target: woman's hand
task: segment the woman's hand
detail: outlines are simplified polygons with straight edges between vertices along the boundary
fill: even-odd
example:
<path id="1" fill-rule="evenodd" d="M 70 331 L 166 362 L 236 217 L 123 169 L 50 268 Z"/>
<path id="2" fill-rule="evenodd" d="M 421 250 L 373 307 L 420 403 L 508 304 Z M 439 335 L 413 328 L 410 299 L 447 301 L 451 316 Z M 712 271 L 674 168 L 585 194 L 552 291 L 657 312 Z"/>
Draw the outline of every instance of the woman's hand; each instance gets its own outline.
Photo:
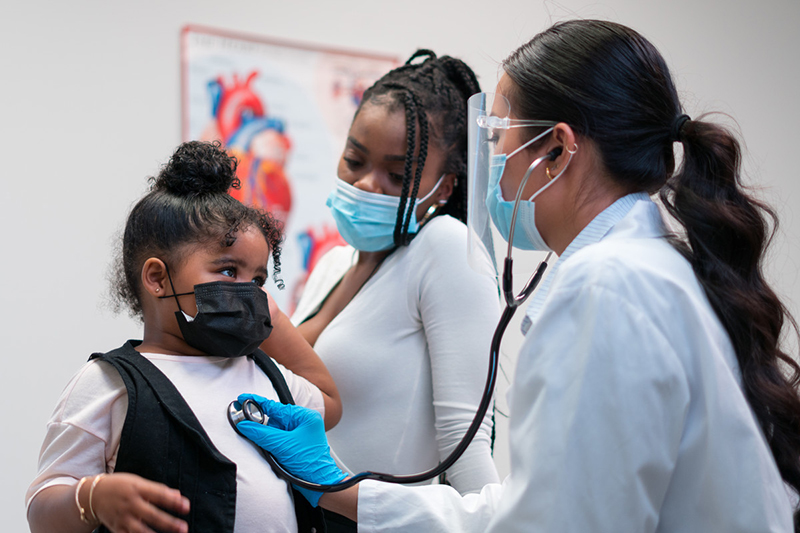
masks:
<path id="1" fill-rule="evenodd" d="M 252 400 L 259 404 L 265 415 L 269 417 L 268 426 L 248 421 L 241 422 L 236 426 L 240 432 L 259 446 L 272 454 L 279 463 L 288 471 L 301 479 L 320 484 L 332 484 L 340 481 L 346 477 L 331 457 L 322 418 L 318 412 L 300 406 L 283 404 L 252 394 L 241 394 L 237 400 L 241 403 L 247 400 Z M 322 493 L 296 487 L 315 508 Z"/>
<path id="2" fill-rule="evenodd" d="M 147 480 L 137 475 L 124 473 L 115 473 L 104 476 L 96 485 L 92 498 L 92 508 L 97 518 L 112 532 L 127 533 L 152 533 L 156 531 L 167 533 L 188 533 L 188 526 L 186 522 L 169 514 L 165 510 L 182 515 L 189 513 L 190 501 L 181 495 L 179 491 L 162 484 Z"/>

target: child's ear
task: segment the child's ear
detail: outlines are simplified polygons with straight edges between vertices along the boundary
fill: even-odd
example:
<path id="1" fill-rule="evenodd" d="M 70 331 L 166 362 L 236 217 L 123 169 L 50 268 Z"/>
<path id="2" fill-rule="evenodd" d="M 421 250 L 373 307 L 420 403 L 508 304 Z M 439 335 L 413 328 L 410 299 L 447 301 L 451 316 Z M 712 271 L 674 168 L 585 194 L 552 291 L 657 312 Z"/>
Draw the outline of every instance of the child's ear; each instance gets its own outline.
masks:
<path id="1" fill-rule="evenodd" d="M 168 281 L 166 265 L 163 261 L 157 258 L 149 258 L 144 263 L 142 269 L 142 286 L 144 291 L 156 297 L 162 296 L 166 294 L 166 285 Z"/>

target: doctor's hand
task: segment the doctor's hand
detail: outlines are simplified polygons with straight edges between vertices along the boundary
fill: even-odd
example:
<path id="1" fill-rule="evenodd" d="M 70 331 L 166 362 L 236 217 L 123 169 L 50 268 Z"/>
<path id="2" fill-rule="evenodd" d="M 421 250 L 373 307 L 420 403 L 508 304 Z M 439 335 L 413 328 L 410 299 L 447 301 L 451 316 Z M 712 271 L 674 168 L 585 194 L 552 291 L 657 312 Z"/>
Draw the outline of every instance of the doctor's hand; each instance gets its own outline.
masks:
<path id="1" fill-rule="evenodd" d="M 248 421 L 242 421 L 237 426 L 240 432 L 263 449 L 271 453 L 286 470 L 297 477 L 310 482 L 321 484 L 330 484 L 338 482 L 347 477 L 338 467 L 330 455 L 330 449 L 326 438 L 323 419 L 317 411 L 294 405 L 287 405 L 252 394 L 243 394 L 238 397 L 238 401 L 252 400 L 259 404 L 265 415 L 269 418 L 267 426 Z M 317 506 L 321 493 L 305 489 L 295 486 L 313 506 Z"/>

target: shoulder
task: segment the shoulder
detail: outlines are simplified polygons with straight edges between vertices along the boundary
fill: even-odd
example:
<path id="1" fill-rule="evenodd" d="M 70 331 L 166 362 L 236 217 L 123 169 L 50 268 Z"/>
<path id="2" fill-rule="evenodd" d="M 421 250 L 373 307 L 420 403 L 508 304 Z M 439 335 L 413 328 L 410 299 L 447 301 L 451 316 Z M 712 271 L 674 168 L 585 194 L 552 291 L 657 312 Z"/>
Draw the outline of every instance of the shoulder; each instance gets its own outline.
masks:
<path id="1" fill-rule="evenodd" d="M 127 390 L 119 373 L 110 365 L 101 361 L 94 360 L 86 363 L 72 378 L 62 392 L 50 423 L 67 423 L 82 427 L 96 425 L 99 419 L 111 414 L 112 406 L 120 400 L 127 402 Z"/>
<path id="2" fill-rule="evenodd" d="M 604 288 L 617 295 L 637 299 L 644 294 L 675 290 L 697 292 L 700 288 L 690 264 L 680 253 L 663 238 L 636 238 L 614 239 L 609 238 L 588 246 L 580 250 L 562 264 L 554 285 L 561 289 L 580 288 L 588 286 Z"/>
<path id="3" fill-rule="evenodd" d="M 466 264 L 467 260 L 467 227 L 460 221 L 447 215 L 443 215 L 433 219 L 427 224 L 423 228 L 409 245 L 408 255 L 414 256 L 416 261 L 427 262 L 441 262 L 442 256 L 454 261 L 458 260 Z"/>
<path id="4" fill-rule="evenodd" d="M 467 226 L 460 221 L 448 215 L 443 215 L 431 219 L 422 229 L 412 242 L 418 242 L 428 246 L 442 244 L 442 241 L 448 242 L 452 241 L 462 244 L 465 249 L 467 234 Z"/>
<path id="5" fill-rule="evenodd" d="M 340 245 L 332 248 L 324 254 L 322 256 L 314 267 L 313 271 L 328 268 L 335 265 L 339 265 L 345 263 L 349 264 L 352 263 L 355 250 L 351 245 Z"/>
<path id="6" fill-rule="evenodd" d="M 333 247 L 321 257 L 309 275 L 302 289 L 301 297 L 290 319 L 294 325 L 298 325 L 310 315 L 315 312 L 322 300 L 339 281 L 353 264 L 356 252 L 353 247 L 347 245 Z"/>
<path id="7" fill-rule="evenodd" d="M 325 281 L 335 278 L 337 281 L 353 264 L 355 258 L 356 250 L 351 246 L 345 245 L 343 246 L 335 246 L 321 256 L 309 275 L 309 283 L 325 283 Z"/>

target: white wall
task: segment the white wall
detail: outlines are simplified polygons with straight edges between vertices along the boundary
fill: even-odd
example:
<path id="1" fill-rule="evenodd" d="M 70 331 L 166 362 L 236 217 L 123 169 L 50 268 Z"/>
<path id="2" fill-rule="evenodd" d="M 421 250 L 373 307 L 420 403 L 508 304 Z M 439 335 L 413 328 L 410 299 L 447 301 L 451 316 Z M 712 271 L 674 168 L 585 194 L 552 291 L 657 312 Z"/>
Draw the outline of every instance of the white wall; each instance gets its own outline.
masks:
<path id="1" fill-rule="evenodd" d="M 553 21 L 575 16 L 607 18 L 633 26 L 651 39 L 667 58 L 691 116 L 716 108 L 736 118 L 747 141 L 747 169 L 755 174 L 765 196 L 778 207 L 783 225 L 767 266 L 769 277 L 796 315 L 800 315 L 798 184 L 795 179 L 800 107 L 795 95 L 800 77 L 800 4 L 794 0 L 741 1 L 663 0 L 562 0 L 558 2 L 405 0 L 392 3 L 364 0 L 275 2 L 269 0 L 116 2 L 84 0 L 65 1 L 4 2 L 0 31 L 2 181 L 0 196 L 0 270 L 0 337 L 6 362 L 0 381 L 3 462 L 0 507 L 4 531 L 25 531 L 23 494 L 34 474 L 45 423 L 64 384 L 92 351 L 107 350 L 140 333 L 138 325 L 101 307 L 107 288 L 105 276 L 115 235 L 132 203 L 145 191 L 145 176 L 152 175 L 180 141 L 179 78 L 179 30 L 184 24 L 195 23 L 275 37 L 407 56 L 418 46 L 461 57 L 476 69 L 486 90 L 493 88 L 500 59 Z M 497 454 L 501 471 L 508 471 L 503 423 Z M 506 344 L 506 352 L 513 355 L 520 340 L 515 328 Z M 510 372 L 513 357 L 505 363 Z"/>

